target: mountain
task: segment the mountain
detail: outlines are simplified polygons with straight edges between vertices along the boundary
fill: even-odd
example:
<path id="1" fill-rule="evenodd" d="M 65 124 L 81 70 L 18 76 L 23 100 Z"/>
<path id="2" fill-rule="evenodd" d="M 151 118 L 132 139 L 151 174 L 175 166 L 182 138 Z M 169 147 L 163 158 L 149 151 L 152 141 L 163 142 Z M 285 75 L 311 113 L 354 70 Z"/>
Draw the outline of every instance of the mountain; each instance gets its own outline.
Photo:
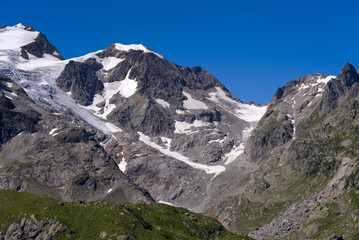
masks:
<path id="1" fill-rule="evenodd" d="M 358 93 L 359 75 L 355 67 L 347 63 L 336 77 L 316 73 L 293 80 L 277 90 L 267 106 L 243 103 L 233 95 L 213 76 L 199 67 L 182 67 L 168 61 L 160 54 L 142 45 L 124 45 L 116 43 L 104 49 L 83 56 L 65 60 L 54 46 L 50 44 L 44 35 L 23 24 L 11 27 L 5 26 L 0 29 L 0 91 L 1 111 L 0 188 L 26 191 L 42 196 L 50 196 L 65 202 L 81 202 L 108 200 L 116 202 L 147 203 L 158 202 L 185 208 L 214 217 L 229 230 L 258 239 L 357 239 L 359 232 L 358 141 Z M 51 217 L 49 224 L 65 228 Z M 168 217 L 177 218 L 176 213 Z"/>
<path id="2" fill-rule="evenodd" d="M 321 74 L 312 74 L 289 82 L 286 86 L 279 88 L 269 103 L 267 111 L 246 143 L 244 152 L 231 168 L 232 172 L 218 177 L 213 184 L 212 193 L 215 197 L 207 208 L 207 214 L 215 216 L 229 229 L 239 232 L 245 232 L 255 239 L 272 239 L 276 238 L 295 239 L 356 239 L 358 235 L 358 177 L 357 148 L 358 124 L 357 116 L 358 106 L 358 73 L 351 64 L 347 63 L 338 76 L 328 76 Z"/>
<path id="3" fill-rule="evenodd" d="M 189 68 L 179 66 L 166 60 L 163 56 L 141 45 L 130 45 L 114 44 L 105 49 L 73 59 L 63 60 L 57 49 L 49 43 L 38 44 L 37 54 L 30 48 L 24 46 L 34 45 L 41 34 L 26 26 L 20 24 L 13 27 L 4 27 L 0 33 L 5 39 L 10 37 L 23 39 L 15 46 L 16 41 L 8 44 L 4 39 L 0 48 L 0 72 L 4 73 L 22 87 L 33 101 L 43 108 L 53 111 L 56 116 L 72 114 L 86 129 L 91 129 L 95 138 L 128 177 L 141 187 L 148 190 L 156 201 L 164 201 L 200 212 L 208 196 L 212 179 L 226 169 L 226 165 L 242 152 L 244 142 L 265 111 L 267 107 L 243 103 L 229 92 L 218 80 L 200 67 Z M 56 133 L 60 134 L 66 128 L 54 125 L 52 129 L 57 128 Z"/>

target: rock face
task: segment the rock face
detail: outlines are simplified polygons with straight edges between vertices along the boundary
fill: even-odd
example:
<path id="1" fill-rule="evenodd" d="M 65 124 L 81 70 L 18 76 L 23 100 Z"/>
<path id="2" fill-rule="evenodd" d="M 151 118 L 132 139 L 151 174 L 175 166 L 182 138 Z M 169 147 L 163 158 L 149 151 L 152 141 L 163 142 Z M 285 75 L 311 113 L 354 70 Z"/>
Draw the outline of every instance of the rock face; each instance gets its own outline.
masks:
<path id="1" fill-rule="evenodd" d="M 19 87 L 10 79 L 4 75 L 0 73 L 0 146 L 8 141 L 23 131 L 31 133 L 35 131 L 38 126 L 37 125 L 40 119 L 40 114 L 30 108 L 22 107 L 18 107 L 15 105 L 21 105 L 18 102 L 14 104 L 13 99 L 15 95 L 21 102 L 32 103 L 31 99 L 29 99 L 23 89 Z"/>
<path id="2" fill-rule="evenodd" d="M 10 225 L 8 229 L 0 234 L 0 240 L 21 239 L 43 239 L 50 240 L 55 239 L 62 233 L 67 231 L 68 229 L 61 224 L 57 219 L 48 219 L 40 221 L 36 220 L 36 219 L 33 215 L 31 219 L 22 218 L 21 223 L 14 223 Z"/>
<path id="3" fill-rule="evenodd" d="M 28 60 L 29 58 L 28 52 L 29 53 L 39 58 L 43 58 L 45 54 L 49 54 L 56 58 L 60 60 L 61 60 L 65 59 L 60 55 L 58 50 L 51 44 L 49 42 L 46 37 L 46 36 L 41 33 L 39 33 L 39 34 L 35 40 L 35 41 L 27 45 L 21 47 L 21 56 L 26 59 Z M 28 29 L 27 31 L 33 31 L 33 29 L 28 27 L 29 26 L 25 26 L 25 30 Z"/>
<path id="4" fill-rule="evenodd" d="M 61 74 L 57 79 L 57 84 L 60 88 L 66 92 L 71 91 L 72 97 L 76 100 L 81 104 L 86 106 L 91 104 L 93 100 L 94 95 L 99 92 L 103 89 L 103 85 L 96 75 L 95 72 L 102 68 L 102 65 L 96 62 L 95 59 L 89 59 L 82 63 L 78 62 L 70 61 L 65 67 L 65 68 Z"/>
<path id="5" fill-rule="evenodd" d="M 130 180 L 120 171 L 115 163 L 98 143 L 95 137 L 82 128 L 78 128 L 79 121 L 68 124 L 68 119 L 49 113 L 35 104 L 17 84 L 4 75 L 0 75 L 0 88 L 1 116 L 0 125 L 1 129 L 0 176 L 0 189 L 13 189 L 32 192 L 39 195 L 52 196 L 68 201 L 88 201 L 100 199 L 106 199 L 121 202 L 153 202 L 152 198 L 147 191 L 141 189 Z M 54 124 L 60 124 L 50 131 L 46 129 Z"/>
<path id="6" fill-rule="evenodd" d="M 326 115 L 334 111 L 337 107 L 341 105 L 345 99 L 350 93 L 352 97 L 358 96 L 358 91 L 359 75 L 354 67 L 348 62 L 341 71 L 335 80 L 328 83 L 323 94 L 323 99 L 320 104 L 320 111 L 321 115 Z"/>

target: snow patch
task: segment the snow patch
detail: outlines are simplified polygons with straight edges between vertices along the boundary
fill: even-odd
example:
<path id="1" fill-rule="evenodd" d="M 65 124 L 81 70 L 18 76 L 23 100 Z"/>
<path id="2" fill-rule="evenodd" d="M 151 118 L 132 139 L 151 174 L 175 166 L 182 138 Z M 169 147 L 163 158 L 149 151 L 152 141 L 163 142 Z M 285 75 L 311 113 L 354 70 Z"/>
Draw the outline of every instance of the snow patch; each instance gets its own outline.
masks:
<path id="1" fill-rule="evenodd" d="M 113 133 L 118 132 L 122 132 L 122 129 L 121 129 L 113 124 L 109 122 L 105 122 L 107 123 L 105 124 L 107 129 L 111 132 Z"/>
<path id="2" fill-rule="evenodd" d="M 126 45 L 118 43 L 116 43 L 115 46 L 116 49 L 120 51 L 124 51 L 129 52 L 130 50 L 139 51 L 143 51 L 145 53 L 152 53 L 159 57 L 159 58 L 163 59 L 165 58 L 161 55 L 151 50 L 150 50 L 141 44 L 134 44 Z"/>
<path id="3" fill-rule="evenodd" d="M 328 76 L 324 78 L 320 78 L 317 80 L 317 84 L 323 83 L 326 84 L 332 79 L 336 78 L 337 77 L 333 75 L 329 75 L 331 76 Z"/>
<path id="4" fill-rule="evenodd" d="M 165 137 L 161 137 L 161 139 L 165 146 L 166 146 L 169 150 L 171 145 L 172 139 Z"/>
<path id="5" fill-rule="evenodd" d="M 49 132 L 50 133 L 48 134 L 53 136 L 58 129 L 59 128 L 54 128 Z"/>
<path id="6" fill-rule="evenodd" d="M 121 59 L 114 57 L 107 57 L 99 60 L 102 65 L 103 65 L 103 69 L 106 71 L 107 71 L 115 67 L 121 62 L 125 60 L 126 59 Z"/>
<path id="7" fill-rule="evenodd" d="M 208 99 L 216 103 L 222 108 L 232 114 L 236 117 L 247 122 L 257 123 L 261 118 L 267 110 L 267 106 L 257 106 L 248 104 L 244 104 L 236 101 L 228 97 L 225 93 L 220 87 L 215 87 L 216 91 L 214 92 L 209 93 L 209 97 Z"/>
<path id="8" fill-rule="evenodd" d="M 92 105 L 86 106 L 78 105 L 88 110 L 90 110 L 97 116 L 103 119 L 107 119 L 107 115 L 108 115 L 116 108 L 116 104 L 110 104 L 110 101 L 113 96 L 118 93 L 124 97 L 128 98 L 134 94 L 136 90 L 137 86 L 137 81 L 129 79 L 130 69 L 127 74 L 126 78 L 122 81 L 108 82 L 104 83 L 104 88 L 101 94 L 95 94 Z M 105 105 L 101 114 L 102 108 L 96 106 L 105 101 Z"/>
<path id="9" fill-rule="evenodd" d="M 230 152 L 226 154 L 225 154 L 224 158 L 225 162 L 224 164 L 227 165 L 232 162 L 239 156 L 244 152 L 244 143 L 240 143 L 238 146 L 234 146 Z"/>
<path id="10" fill-rule="evenodd" d="M 12 88 L 13 86 L 14 85 L 10 82 L 7 82 L 5 83 L 8 88 Z"/>
<path id="11" fill-rule="evenodd" d="M 185 113 L 185 111 L 181 110 L 176 110 L 176 113 L 179 114 L 184 115 Z"/>
<path id="12" fill-rule="evenodd" d="M 159 202 L 158 200 L 158 203 L 165 204 L 170 206 L 174 206 L 174 205 L 168 202 L 160 200 Z"/>
<path id="13" fill-rule="evenodd" d="M 158 104 L 162 106 L 164 108 L 169 108 L 170 106 L 170 104 L 164 100 L 162 99 L 155 99 L 155 100 L 157 103 Z"/>
<path id="14" fill-rule="evenodd" d="M 181 134 L 186 134 L 188 135 L 195 132 L 192 131 L 192 128 L 201 127 L 210 125 L 210 123 L 199 121 L 201 120 L 195 120 L 192 124 L 185 122 L 177 121 L 176 119 L 175 124 L 175 129 L 174 133 Z"/>
<path id="15" fill-rule="evenodd" d="M 143 142 L 147 145 L 158 150 L 163 154 L 183 162 L 196 169 L 199 169 L 204 171 L 208 174 L 215 174 L 214 177 L 225 170 L 226 168 L 225 167 L 220 165 L 212 166 L 208 166 L 206 165 L 193 162 L 188 158 L 177 152 L 172 151 L 161 146 L 152 141 L 150 137 L 140 132 L 137 132 L 140 136 L 139 140 Z"/>
<path id="16" fill-rule="evenodd" d="M 127 165 L 127 162 L 126 161 L 122 159 L 122 160 L 118 165 L 119 169 L 124 173 L 125 173 Z"/>
<path id="17" fill-rule="evenodd" d="M 192 96 L 188 93 L 183 91 L 182 94 L 187 97 L 187 98 L 188 99 L 183 101 L 183 106 L 187 109 L 208 109 L 207 105 L 204 103 L 198 100 L 192 98 Z"/>
<path id="18" fill-rule="evenodd" d="M 18 95 L 14 92 L 9 92 L 5 90 L 1 90 L 4 92 L 5 96 L 11 99 L 12 100 L 14 99 L 11 97 L 18 97 Z"/>

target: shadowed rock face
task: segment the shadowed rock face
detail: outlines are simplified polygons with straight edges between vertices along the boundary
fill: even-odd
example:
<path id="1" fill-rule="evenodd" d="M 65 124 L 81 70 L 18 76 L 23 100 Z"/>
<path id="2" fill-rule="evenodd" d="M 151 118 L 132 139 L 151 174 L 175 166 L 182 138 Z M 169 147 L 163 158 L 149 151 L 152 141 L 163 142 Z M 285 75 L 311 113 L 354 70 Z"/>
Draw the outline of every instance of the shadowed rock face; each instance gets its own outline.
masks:
<path id="1" fill-rule="evenodd" d="M 11 97 L 15 98 L 13 95 L 21 97 L 20 101 L 23 103 L 32 102 L 30 98 L 26 94 L 23 89 L 17 86 L 11 79 L 0 73 L 0 148 L 3 143 L 5 143 L 23 131 L 31 133 L 38 129 L 38 123 L 40 119 L 40 114 L 29 107 L 24 106 L 22 107 L 18 101 L 15 105 Z"/>
<path id="2" fill-rule="evenodd" d="M 64 58 L 60 55 L 58 50 L 51 44 L 49 42 L 44 34 L 40 33 L 39 34 L 35 40 L 35 41 L 27 45 L 21 47 L 21 56 L 26 59 L 30 59 L 27 53 L 29 53 L 39 58 L 43 58 L 44 54 L 49 54 L 56 58 L 60 60 L 64 60 Z M 32 28 L 28 30 L 27 30 L 25 26 L 25 30 L 29 31 L 33 31 L 33 29 Z"/>
<path id="3" fill-rule="evenodd" d="M 71 91 L 72 97 L 76 100 L 81 104 L 86 106 L 92 103 L 94 95 L 103 89 L 103 85 L 96 75 L 96 71 L 102 68 L 102 65 L 98 63 L 93 59 L 89 59 L 82 63 L 80 62 L 71 61 L 67 64 L 65 68 L 57 80 L 58 86 L 66 92 Z"/>
<path id="4" fill-rule="evenodd" d="M 351 96 L 355 97 L 358 93 L 359 87 L 358 85 L 359 81 L 359 75 L 353 65 L 347 63 L 341 71 L 337 78 L 329 82 L 326 87 L 324 92 L 322 101 L 320 104 L 320 111 L 321 115 L 326 115 L 330 113 L 338 107 L 345 99 L 348 95 L 351 89 Z"/>

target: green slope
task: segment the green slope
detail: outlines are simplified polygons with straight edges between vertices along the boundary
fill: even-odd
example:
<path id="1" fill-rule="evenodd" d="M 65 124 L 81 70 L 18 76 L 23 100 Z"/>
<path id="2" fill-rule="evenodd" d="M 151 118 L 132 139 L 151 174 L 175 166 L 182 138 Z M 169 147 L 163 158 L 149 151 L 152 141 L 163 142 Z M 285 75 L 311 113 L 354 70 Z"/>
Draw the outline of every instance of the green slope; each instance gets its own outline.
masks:
<path id="1" fill-rule="evenodd" d="M 29 219 L 34 218 L 38 220 L 53 219 L 58 219 L 59 222 L 69 230 L 59 235 L 56 239 L 248 239 L 230 232 L 223 227 L 218 221 L 213 218 L 194 213 L 186 209 L 174 207 L 162 204 L 154 204 L 148 205 L 142 204 L 136 205 L 127 203 L 119 205 L 113 202 L 105 201 L 100 201 L 85 203 L 64 203 L 52 198 L 41 197 L 25 192 L 17 192 L 10 190 L 0 190 L 0 232 L 6 231 L 12 223 L 20 223 L 22 219 Z"/>

